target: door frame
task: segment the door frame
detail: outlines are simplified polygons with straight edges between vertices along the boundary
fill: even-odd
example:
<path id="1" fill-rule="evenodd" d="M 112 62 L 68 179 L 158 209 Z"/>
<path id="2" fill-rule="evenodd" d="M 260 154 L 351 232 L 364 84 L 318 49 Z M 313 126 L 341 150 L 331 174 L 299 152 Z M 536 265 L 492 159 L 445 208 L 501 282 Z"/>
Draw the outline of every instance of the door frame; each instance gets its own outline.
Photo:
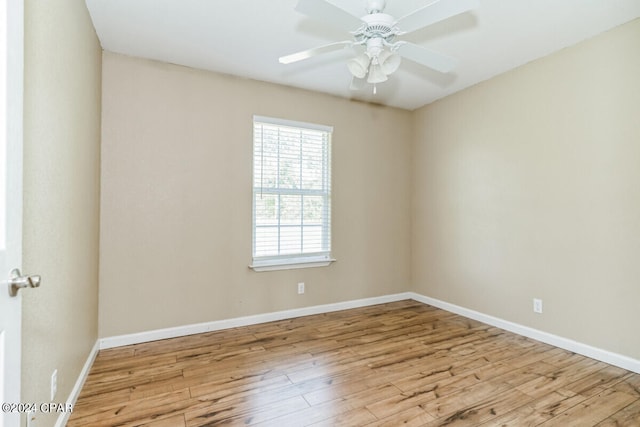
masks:
<path id="1" fill-rule="evenodd" d="M 8 272 L 13 268 L 20 268 L 22 261 L 22 226 L 23 214 L 22 207 L 23 189 L 22 184 L 23 176 L 23 121 L 24 57 L 24 0 L 5 0 L 3 5 L 6 9 L 6 104 L 6 130 L 7 170 L 9 166 L 17 172 L 7 174 L 6 187 L 6 222 L 11 225 L 6 228 L 6 247 L 12 249 L 6 253 L 5 265 L 0 267 L 3 275 L 7 273 L 6 277 L 0 277 L 2 282 L 8 279 Z M 21 308 L 22 300 L 20 295 L 14 298 L 9 298 L 7 289 L 4 284 L 0 290 L 7 296 L 3 303 L 10 309 L 11 329 L 5 328 L 7 334 L 7 342 L 13 345 L 6 345 L 4 365 L 9 368 L 4 372 L 5 389 L 2 394 L 4 402 L 19 403 L 21 395 Z M 6 427 L 19 426 L 20 414 L 11 412 L 0 423 Z"/>

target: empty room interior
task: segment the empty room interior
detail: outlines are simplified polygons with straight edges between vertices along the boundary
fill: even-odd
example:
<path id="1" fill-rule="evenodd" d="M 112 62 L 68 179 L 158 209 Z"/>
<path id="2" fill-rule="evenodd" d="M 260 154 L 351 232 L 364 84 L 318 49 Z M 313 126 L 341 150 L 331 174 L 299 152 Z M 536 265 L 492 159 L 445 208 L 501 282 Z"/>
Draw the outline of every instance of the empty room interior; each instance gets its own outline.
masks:
<path id="1" fill-rule="evenodd" d="M 420 1 L 351 1 L 225 1 L 24 0 L 24 31 L 22 268 L 43 278 L 40 288 L 20 290 L 22 302 L 20 402 L 70 402 L 74 411 L 22 413 L 19 425 L 47 426 L 364 425 L 640 425 L 640 4 L 634 0 L 578 2 Z M 371 24 L 354 37 L 339 27 L 346 15 L 409 16 L 392 22 L 402 31 L 377 46 Z M 269 157 L 286 149 L 285 132 L 299 129 L 299 179 L 292 175 L 291 193 L 282 192 L 285 168 Z M 422 29 L 410 14 L 430 8 L 447 16 Z M 277 58 L 300 51 L 312 57 L 283 65 Z M 306 160 L 305 141 L 317 148 L 318 159 Z M 289 251 L 288 230 L 296 230 L 298 250 Z M 306 50 L 348 39 L 340 49 Z M 438 72 L 438 66 L 453 58 L 456 67 Z M 324 165 L 318 175 L 303 169 Z"/>

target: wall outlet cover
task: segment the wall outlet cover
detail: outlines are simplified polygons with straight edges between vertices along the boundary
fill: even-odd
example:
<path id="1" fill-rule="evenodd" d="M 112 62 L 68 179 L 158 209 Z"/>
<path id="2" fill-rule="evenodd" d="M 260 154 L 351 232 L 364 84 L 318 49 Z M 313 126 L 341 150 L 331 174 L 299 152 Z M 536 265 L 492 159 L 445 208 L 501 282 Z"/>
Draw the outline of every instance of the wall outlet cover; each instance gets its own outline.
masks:
<path id="1" fill-rule="evenodd" d="M 543 304 L 541 299 L 534 298 L 533 301 L 533 311 L 536 313 L 542 313 L 543 311 Z"/>
<path id="2" fill-rule="evenodd" d="M 31 411 L 27 412 L 27 418 L 26 427 L 37 427 L 36 420 L 36 412 L 34 411 Z"/>
<path id="3" fill-rule="evenodd" d="M 51 377 L 51 401 L 53 401 L 57 392 L 57 369 L 55 369 L 52 374 Z"/>

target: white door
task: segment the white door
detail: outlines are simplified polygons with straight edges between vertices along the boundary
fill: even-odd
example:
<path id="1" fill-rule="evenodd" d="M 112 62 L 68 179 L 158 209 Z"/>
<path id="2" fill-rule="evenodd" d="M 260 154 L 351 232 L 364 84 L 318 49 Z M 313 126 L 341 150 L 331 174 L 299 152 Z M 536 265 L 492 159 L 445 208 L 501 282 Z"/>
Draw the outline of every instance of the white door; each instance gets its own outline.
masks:
<path id="1" fill-rule="evenodd" d="M 9 295 L 9 284 L 10 270 L 21 267 L 22 241 L 22 149 L 23 67 L 23 0 L 0 0 L 0 13 L 0 403 L 20 403 L 20 395 L 21 300 L 20 291 L 14 298 Z M 4 405 L 0 414 L 0 427 L 18 427 L 20 418 L 19 414 L 5 411 L 12 408 Z"/>

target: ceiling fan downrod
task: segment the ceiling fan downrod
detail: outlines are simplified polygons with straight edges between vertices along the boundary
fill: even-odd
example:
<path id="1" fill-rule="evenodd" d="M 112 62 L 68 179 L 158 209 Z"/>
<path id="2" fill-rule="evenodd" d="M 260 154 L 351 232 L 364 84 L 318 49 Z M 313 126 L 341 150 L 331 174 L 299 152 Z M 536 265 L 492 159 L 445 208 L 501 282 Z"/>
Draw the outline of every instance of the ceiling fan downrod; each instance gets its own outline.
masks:
<path id="1" fill-rule="evenodd" d="M 366 10 L 368 14 L 371 14 L 380 13 L 385 9 L 386 5 L 386 1 L 384 0 L 368 0 L 367 3 Z"/>

